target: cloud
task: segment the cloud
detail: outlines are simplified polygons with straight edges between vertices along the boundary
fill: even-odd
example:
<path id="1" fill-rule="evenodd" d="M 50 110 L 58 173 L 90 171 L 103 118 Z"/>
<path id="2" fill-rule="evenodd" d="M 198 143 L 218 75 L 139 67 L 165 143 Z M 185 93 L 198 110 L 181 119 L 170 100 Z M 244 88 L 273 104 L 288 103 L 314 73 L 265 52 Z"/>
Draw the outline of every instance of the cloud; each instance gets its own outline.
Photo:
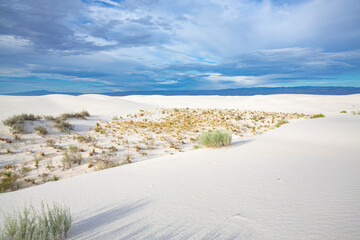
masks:
<path id="1" fill-rule="evenodd" d="M 106 0 L 22 1 L 17 0 L 0 2 L 0 67 L 3 79 L 18 74 L 24 77 L 61 78 L 66 81 L 87 82 L 91 81 L 123 89 L 133 90 L 141 88 L 147 90 L 160 87 L 186 89 L 217 88 L 297 83 L 303 80 L 309 82 L 313 79 L 320 81 L 341 81 L 336 76 L 351 74 L 357 77 L 360 67 L 360 14 L 360 3 L 356 0 L 332 1 L 325 0 L 281 1 L 220 0 L 202 1 L 194 0 L 164 1 L 158 0 L 124 1 Z"/>
<path id="2" fill-rule="evenodd" d="M 119 42 L 115 41 L 107 41 L 106 39 L 90 36 L 85 36 L 87 37 L 83 37 L 83 40 L 87 42 L 89 42 L 96 46 L 101 46 L 99 47 L 104 46 L 115 45 Z"/>
<path id="3" fill-rule="evenodd" d="M 167 80 L 169 81 L 157 82 L 157 84 L 164 85 L 174 84 L 178 83 L 178 81 L 172 80 Z"/>

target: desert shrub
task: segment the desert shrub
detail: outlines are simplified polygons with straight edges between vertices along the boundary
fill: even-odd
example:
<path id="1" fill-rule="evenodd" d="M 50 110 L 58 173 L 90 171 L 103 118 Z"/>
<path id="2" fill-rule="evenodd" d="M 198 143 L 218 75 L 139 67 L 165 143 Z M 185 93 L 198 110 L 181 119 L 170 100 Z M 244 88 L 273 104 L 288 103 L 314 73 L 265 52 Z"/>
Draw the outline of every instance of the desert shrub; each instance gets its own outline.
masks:
<path id="1" fill-rule="evenodd" d="M 2 229 L 0 239 L 5 240 L 11 239 L 12 240 L 60 240 L 65 239 L 70 228 L 72 221 L 71 213 L 69 208 L 56 203 L 55 202 L 51 208 L 49 205 L 42 203 L 41 211 L 37 212 L 32 206 L 26 207 L 21 211 L 19 210 L 10 215 L 5 216 L 5 220 Z"/>
<path id="2" fill-rule="evenodd" d="M 84 111 L 76 113 L 64 113 L 60 115 L 60 119 L 61 119 L 65 120 L 69 118 L 86 119 L 86 117 L 90 116 L 89 112 L 85 110 Z"/>
<path id="3" fill-rule="evenodd" d="M 47 146 L 51 147 L 55 147 L 55 140 L 51 138 L 47 138 L 49 139 L 46 139 L 46 142 Z"/>
<path id="4" fill-rule="evenodd" d="M 80 165 L 82 161 L 82 156 L 80 152 L 80 149 L 75 146 L 70 145 L 68 151 L 67 149 L 63 155 L 63 159 L 62 160 L 64 168 L 67 168 L 65 167 L 71 168 L 72 164 L 76 164 Z"/>
<path id="5" fill-rule="evenodd" d="M 346 114 L 348 112 L 345 110 L 339 112 L 342 113 Z"/>
<path id="6" fill-rule="evenodd" d="M 21 184 L 17 181 L 19 178 L 19 176 L 15 173 L 11 171 L 6 171 L 8 172 L 5 172 L 3 177 L 1 178 L 0 183 L 0 193 L 19 189 L 20 185 Z"/>
<path id="7" fill-rule="evenodd" d="M 83 142 L 87 143 L 91 143 L 95 141 L 95 138 L 91 136 L 78 136 L 77 138 L 78 142 L 83 143 Z"/>
<path id="8" fill-rule="evenodd" d="M 67 122 L 64 120 L 57 118 L 54 122 L 54 127 L 58 129 L 59 131 L 64 132 L 68 132 L 72 130 L 73 130 L 73 126 L 68 122 Z"/>
<path id="9" fill-rule="evenodd" d="M 51 115 L 44 115 L 43 117 L 45 120 L 54 121 L 57 119 L 53 116 Z"/>
<path id="10" fill-rule="evenodd" d="M 10 127 L 12 128 L 11 131 L 13 134 L 17 134 L 24 133 L 24 122 L 20 122 L 16 123 Z"/>
<path id="11" fill-rule="evenodd" d="M 42 126 L 38 125 L 40 126 L 36 126 L 35 129 L 36 130 L 38 134 L 42 136 L 47 134 L 48 132 L 46 128 Z"/>
<path id="12" fill-rule="evenodd" d="M 288 123 L 289 122 L 285 119 L 281 119 L 283 120 L 279 120 L 276 124 L 275 126 L 278 128 L 283 125 Z"/>
<path id="13" fill-rule="evenodd" d="M 203 133 L 199 138 L 199 143 L 207 147 L 219 148 L 220 147 L 229 146 L 231 143 L 232 138 L 231 134 L 219 131 L 214 131 L 216 132 L 211 132 Z"/>
<path id="14" fill-rule="evenodd" d="M 318 118 L 326 117 L 322 114 L 314 114 L 310 116 L 311 119 Z"/>
<path id="15" fill-rule="evenodd" d="M 3 124 L 12 128 L 12 131 L 14 134 L 19 133 L 23 133 L 24 131 L 24 127 L 25 121 L 31 121 L 40 120 L 41 118 L 41 116 L 36 116 L 33 114 L 20 114 L 18 115 L 14 115 L 8 118 L 3 121 Z"/>

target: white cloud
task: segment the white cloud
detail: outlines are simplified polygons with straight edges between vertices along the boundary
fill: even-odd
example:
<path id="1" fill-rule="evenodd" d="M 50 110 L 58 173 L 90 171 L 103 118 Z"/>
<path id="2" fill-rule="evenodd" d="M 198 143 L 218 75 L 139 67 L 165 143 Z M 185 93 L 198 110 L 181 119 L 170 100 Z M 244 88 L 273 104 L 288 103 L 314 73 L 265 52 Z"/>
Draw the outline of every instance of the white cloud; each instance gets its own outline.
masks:
<path id="1" fill-rule="evenodd" d="M 209 75 L 205 77 L 204 78 L 213 82 L 219 83 L 224 82 L 236 83 L 240 86 L 252 85 L 256 85 L 266 83 L 270 81 L 272 79 L 289 77 L 291 75 L 287 74 L 270 74 L 259 76 L 225 76 L 220 73 L 206 73 Z"/>
<path id="2" fill-rule="evenodd" d="M 109 41 L 102 38 L 95 37 L 91 36 L 88 36 L 84 38 L 84 41 L 89 42 L 96 46 L 104 46 L 115 45 L 119 42 L 115 41 Z"/>
<path id="3" fill-rule="evenodd" d="M 0 35 L 0 48 L 1 52 L 13 53 L 27 51 L 32 46 L 32 42 L 28 40 L 17 36 L 9 35 Z"/>
<path id="4" fill-rule="evenodd" d="M 172 80 L 168 80 L 170 81 L 157 82 L 157 84 L 165 85 L 174 84 L 178 83 L 178 81 Z"/>

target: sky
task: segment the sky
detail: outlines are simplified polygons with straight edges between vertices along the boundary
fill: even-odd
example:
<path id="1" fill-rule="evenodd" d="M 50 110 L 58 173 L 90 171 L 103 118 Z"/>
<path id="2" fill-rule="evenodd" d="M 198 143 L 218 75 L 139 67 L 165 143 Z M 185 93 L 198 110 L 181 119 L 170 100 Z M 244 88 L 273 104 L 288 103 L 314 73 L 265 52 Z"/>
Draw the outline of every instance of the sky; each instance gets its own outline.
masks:
<path id="1" fill-rule="evenodd" d="M 207 90 L 252 87 L 334 86 L 345 86 L 360 87 L 360 0 L 354 0 L 164 0 L 13 0 L 0 2 L 0 94 L 38 90 L 90 93 L 123 91 L 178 90 Z"/>

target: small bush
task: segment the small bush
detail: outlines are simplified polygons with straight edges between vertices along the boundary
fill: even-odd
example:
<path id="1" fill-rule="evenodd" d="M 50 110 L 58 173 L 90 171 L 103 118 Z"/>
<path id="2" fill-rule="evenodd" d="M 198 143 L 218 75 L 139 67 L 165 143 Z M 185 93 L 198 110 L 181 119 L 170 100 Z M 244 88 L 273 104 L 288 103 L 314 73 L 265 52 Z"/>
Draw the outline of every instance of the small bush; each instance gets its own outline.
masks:
<path id="1" fill-rule="evenodd" d="M 210 132 L 204 133 L 199 137 L 199 143 L 207 147 L 219 148 L 220 147 L 229 146 L 231 143 L 232 138 L 231 134 L 230 134 L 223 132 L 218 131 L 214 132 Z"/>
<path id="2" fill-rule="evenodd" d="M 46 139 L 46 142 L 47 146 L 51 147 L 55 147 L 55 140 L 51 138 L 47 138 L 49 139 Z"/>
<path id="3" fill-rule="evenodd" d="M 14 115 L 10 117 L 3 121 L 4 125 L 11 127 L 14 134 L 19 133 L 23 133 L 24 131 L 24 127 L 25 121 L 31 121 L 40 120 L 41 118 L 41 116 L 36 116 L 33 114 L 22 114 L 18 115 Z"/>
<path id="4" fill-rule="evenodd" d="M 67 113 L 61 114 L 59 118 L 63 120 L 67 120 L 69 118 L 86 119 L 86 117 L 90 116 L 90 115 L 87 110 L 86 112 L 84 109 L 84 111 L 76 113 Z"/>
<path id="5" fill-rule="evenodd" d="M 36 126 L 35 129 L 36 130 L 38 134 L 42 136 L 47 134 L 48 132 L 46 128 L 42 126 L 38 125 L 40 126 Z"/>
<path id="6" fill-rule="evenodd" d="M 0 193 L 6 192 L 9 191 L 16 190 L 20 188 L 20 184 L 17 180 L 19 179 L 19 176 L 15 173 L 11 171 L 6 171 L 8 172 L 5 172 L 4 176 L 0 181 Z"/>
<path id="7" fill-rule="evenodd" d="M 345 110 L 339 112 L 342 113 L 346 114 L 348 112 Z"/>
<path id="8" fill-rule="evenodd" d="M 37 212 L 32 206 L 26 207 L 21 211 L 19 210 L 11 215 L 6 215 L 0 238 L 2 240 L 21 240 L 25 239 L 30 240 L 62 240 L 66 238 L 68 230 L 70 229 L 72 221 L 71 213 L 69 208 L 56 203 L 51 207 L 42 203 L 42 207 L 40 212 Z"/>
<path id="9" fill-rule="evenodd" d="M 310 117 L 311 119 L 318 118 L 326 117 L 322 114 L 313 114 L 315 115 L 311 115 Z"/>
<path id="10" fill-rule="evenodd" d="M 278 128 L 283 125 L 288 123 L 289 122 L 285 119 L 281 119 L 283 120 L 279 120 L 276 124 L 275 126 Z"/>
<path id="11" fill-rule="evenodd" d="M 51 115 L 44 115 L 43 117 L 45 120 L 54 121 L 57 119 L 53 116 Z"/>
<path id="12" fill-rule="evenodd" d="M 62 160 L 64 168 L 69 167 L 67 168 L 71 168 L 72 166 L 72 164 L 76 164 L 80 165 L 82 161 L 82 156 L 79 149 L 75 146 L 73 146 L 71 145 L 68 150 L 67 149 L 63 155 L 63 159 Z"/>
<path id="13" fill-rule="evenodd" d="M 68 132 L 72 130 L 73 130 L 73 126 L 68 122 L 67 122 L 64 120 L 58 118 L 55 120 L 54 127 L 57 128 L 59 131 L 64 132 Z"/>
<path id="14" fill-rule="evenodd" d="M 78 142 L 81 143 L 85 142 L 86 143 L 90 143 L 95 142 L 95 138 L 94 138 L 90 136 L 80 136 L 78 137 L 77 138 Z"/>

